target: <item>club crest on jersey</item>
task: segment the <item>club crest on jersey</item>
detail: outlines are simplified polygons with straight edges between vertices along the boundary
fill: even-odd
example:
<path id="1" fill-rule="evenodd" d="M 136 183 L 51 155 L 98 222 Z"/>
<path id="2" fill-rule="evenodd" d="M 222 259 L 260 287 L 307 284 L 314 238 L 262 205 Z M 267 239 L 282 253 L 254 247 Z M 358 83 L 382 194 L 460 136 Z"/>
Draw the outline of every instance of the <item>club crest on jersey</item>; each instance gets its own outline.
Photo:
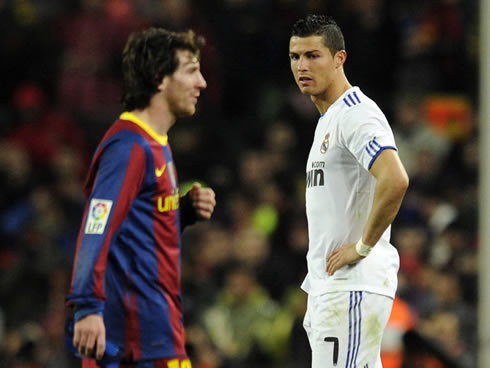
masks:
<path id="1" fill-rule="evenodd" d="M 90 205 L 85 228 L 85 234 L 103 234 L 109 217 L 113 202 L 112 200 L 98 199 L 94 198 L 90 201 Z"/>
<path id="2" fill-rule="evenodd" d="M 326 153 L 329 146 L 329 139 L 330 135 L 328 132 L 324 139 L 321 145 L 320 150 L 321 153 L 324 154 Z"/>

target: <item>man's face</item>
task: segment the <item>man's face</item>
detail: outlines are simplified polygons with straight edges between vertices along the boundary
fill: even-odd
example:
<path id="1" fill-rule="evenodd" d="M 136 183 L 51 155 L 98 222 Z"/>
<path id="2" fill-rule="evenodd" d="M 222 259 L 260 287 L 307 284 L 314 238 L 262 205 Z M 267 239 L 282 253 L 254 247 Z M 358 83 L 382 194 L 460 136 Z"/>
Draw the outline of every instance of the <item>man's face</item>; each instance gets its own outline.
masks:
<path id="1" fill-rule="evenodd" d="M 290 65 L 296 82 L 302 93 L 307 95 L 316 96 L 325 92 L 329 87 L 334 77 L 336 70 L 334 59 L 329 49 L 324 45 L 322 36 L 315 36 L 301 37 L 295 36 L 291 37 L 289 49 Z"/>
<path id="2" fill-rule="evenodd" d="M 170 111 L 177 117 L 191 116 L 195 113 L 197 101 L 201 90 L 206 88 L 207 84 L 200 71 L 200 63 L 196 56 L 188 50 L 177 50 L 176 55 L 178 60 L 178 64 L 177 68 L 173 74 L 164 78 L 163 85 L 163 90 L 169 106 Z"/>

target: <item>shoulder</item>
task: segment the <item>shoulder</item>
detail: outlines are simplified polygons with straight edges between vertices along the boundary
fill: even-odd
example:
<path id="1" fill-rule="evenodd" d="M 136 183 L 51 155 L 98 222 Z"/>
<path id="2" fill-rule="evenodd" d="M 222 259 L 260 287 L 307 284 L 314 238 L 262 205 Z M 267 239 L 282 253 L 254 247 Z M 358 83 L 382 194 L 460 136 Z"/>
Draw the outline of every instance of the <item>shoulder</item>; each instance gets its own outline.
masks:
<path id="1" fill-rule="evenodd" d="M 342 108 L 343 112 L 342 120 L 343 130 L 348 132 L 352 132 L 367 124 L 369 125 L 374 124 L 387 129 L 389 125 L 385 115 L 380 108 L 374 101 L 364 94 L 358 89 L 354 89 L 353 91 L 347 94 L 342 98 L 343 106 Z"/>
<path id="2" fill-rule="evenodd" d="M 343 109 L 345 112 L 347 118 L 352 119 L 363 119 L 371 117 L 375 117 L 379 118 L 386 119 L 384 114 L 377 104 L 370 98 L 366 95 L 359 89 L 357 87 L 353 87 L 348 93 L 344 95 L 342 99 L 343 105 Z"/>
<path id="3" fill-rule="evenodd" d="M 93 160 L 93 165 L 98 166 L 97 162 L 101 161 L 110 166 L 124 165 L 129 161 L 137 161 L 143 164 L 152 154 L 151 143 L 141 134 L 133 123 L 123 120 L 117 120 L 107 131 L 97 147 Z"/>
<path id="4" fill-rule="evenodd" d="M 137 144 L 146 151 L 151 149 L 151 144 L 138 126 L 131 122 L 126 120 L 119 119 L 108 129 L 98 147 L 106 149 L 108 148 L 120 150 L 127 150 L 131 149 L 133 145 Z"/>

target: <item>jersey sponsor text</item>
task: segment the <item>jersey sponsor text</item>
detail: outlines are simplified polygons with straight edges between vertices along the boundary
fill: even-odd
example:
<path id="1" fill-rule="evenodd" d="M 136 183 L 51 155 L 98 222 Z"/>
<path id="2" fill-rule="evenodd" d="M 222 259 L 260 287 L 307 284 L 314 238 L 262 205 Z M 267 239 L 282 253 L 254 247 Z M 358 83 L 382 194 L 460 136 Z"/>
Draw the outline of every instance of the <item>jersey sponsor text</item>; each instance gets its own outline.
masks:
<path id="1" fill-rule="evenodd" d="M 157 202 L 157 207 L 159 212 L 166 212 L 172 210 L 177 210 L 179 207 L 179 193 L 177 190 L 177 193 L 173 195 L 165 196 L 167 197 L 160 196 L 158 197 Z"/>

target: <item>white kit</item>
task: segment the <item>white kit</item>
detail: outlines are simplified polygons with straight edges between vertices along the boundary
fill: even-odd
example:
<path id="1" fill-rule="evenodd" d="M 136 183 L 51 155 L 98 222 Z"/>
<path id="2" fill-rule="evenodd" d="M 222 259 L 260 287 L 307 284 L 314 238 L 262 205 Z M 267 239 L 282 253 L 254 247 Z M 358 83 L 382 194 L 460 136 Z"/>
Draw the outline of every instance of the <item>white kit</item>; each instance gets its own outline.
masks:
<path id="1" fill-rule="evenodd" d="M 373 203 L 376 180 L 369 170 L 377 157 L 384 149 L 396 149 L 394 137 L 386 118 L 375 102 L 362 93 L 358 87 L 351 87 L 319 118 L 307 163 L 306 172 L 306 207 L 309 235 L 309 248 L 307 256 L 308 274 L 301 287 L 312 296 L 322 295 L 327 292 L 348 291 L 365 291 L 380 294 L 393 298 L 396 292 L 399 263 L 398 251 L 390 244 L 390 225 L 384 233 L 369 255 L 353 265 L 345 265 L 330 276 L 326 273 L 326 258 L 333 250 L 347 243 L 357 243 L 361 236 Z"/>

